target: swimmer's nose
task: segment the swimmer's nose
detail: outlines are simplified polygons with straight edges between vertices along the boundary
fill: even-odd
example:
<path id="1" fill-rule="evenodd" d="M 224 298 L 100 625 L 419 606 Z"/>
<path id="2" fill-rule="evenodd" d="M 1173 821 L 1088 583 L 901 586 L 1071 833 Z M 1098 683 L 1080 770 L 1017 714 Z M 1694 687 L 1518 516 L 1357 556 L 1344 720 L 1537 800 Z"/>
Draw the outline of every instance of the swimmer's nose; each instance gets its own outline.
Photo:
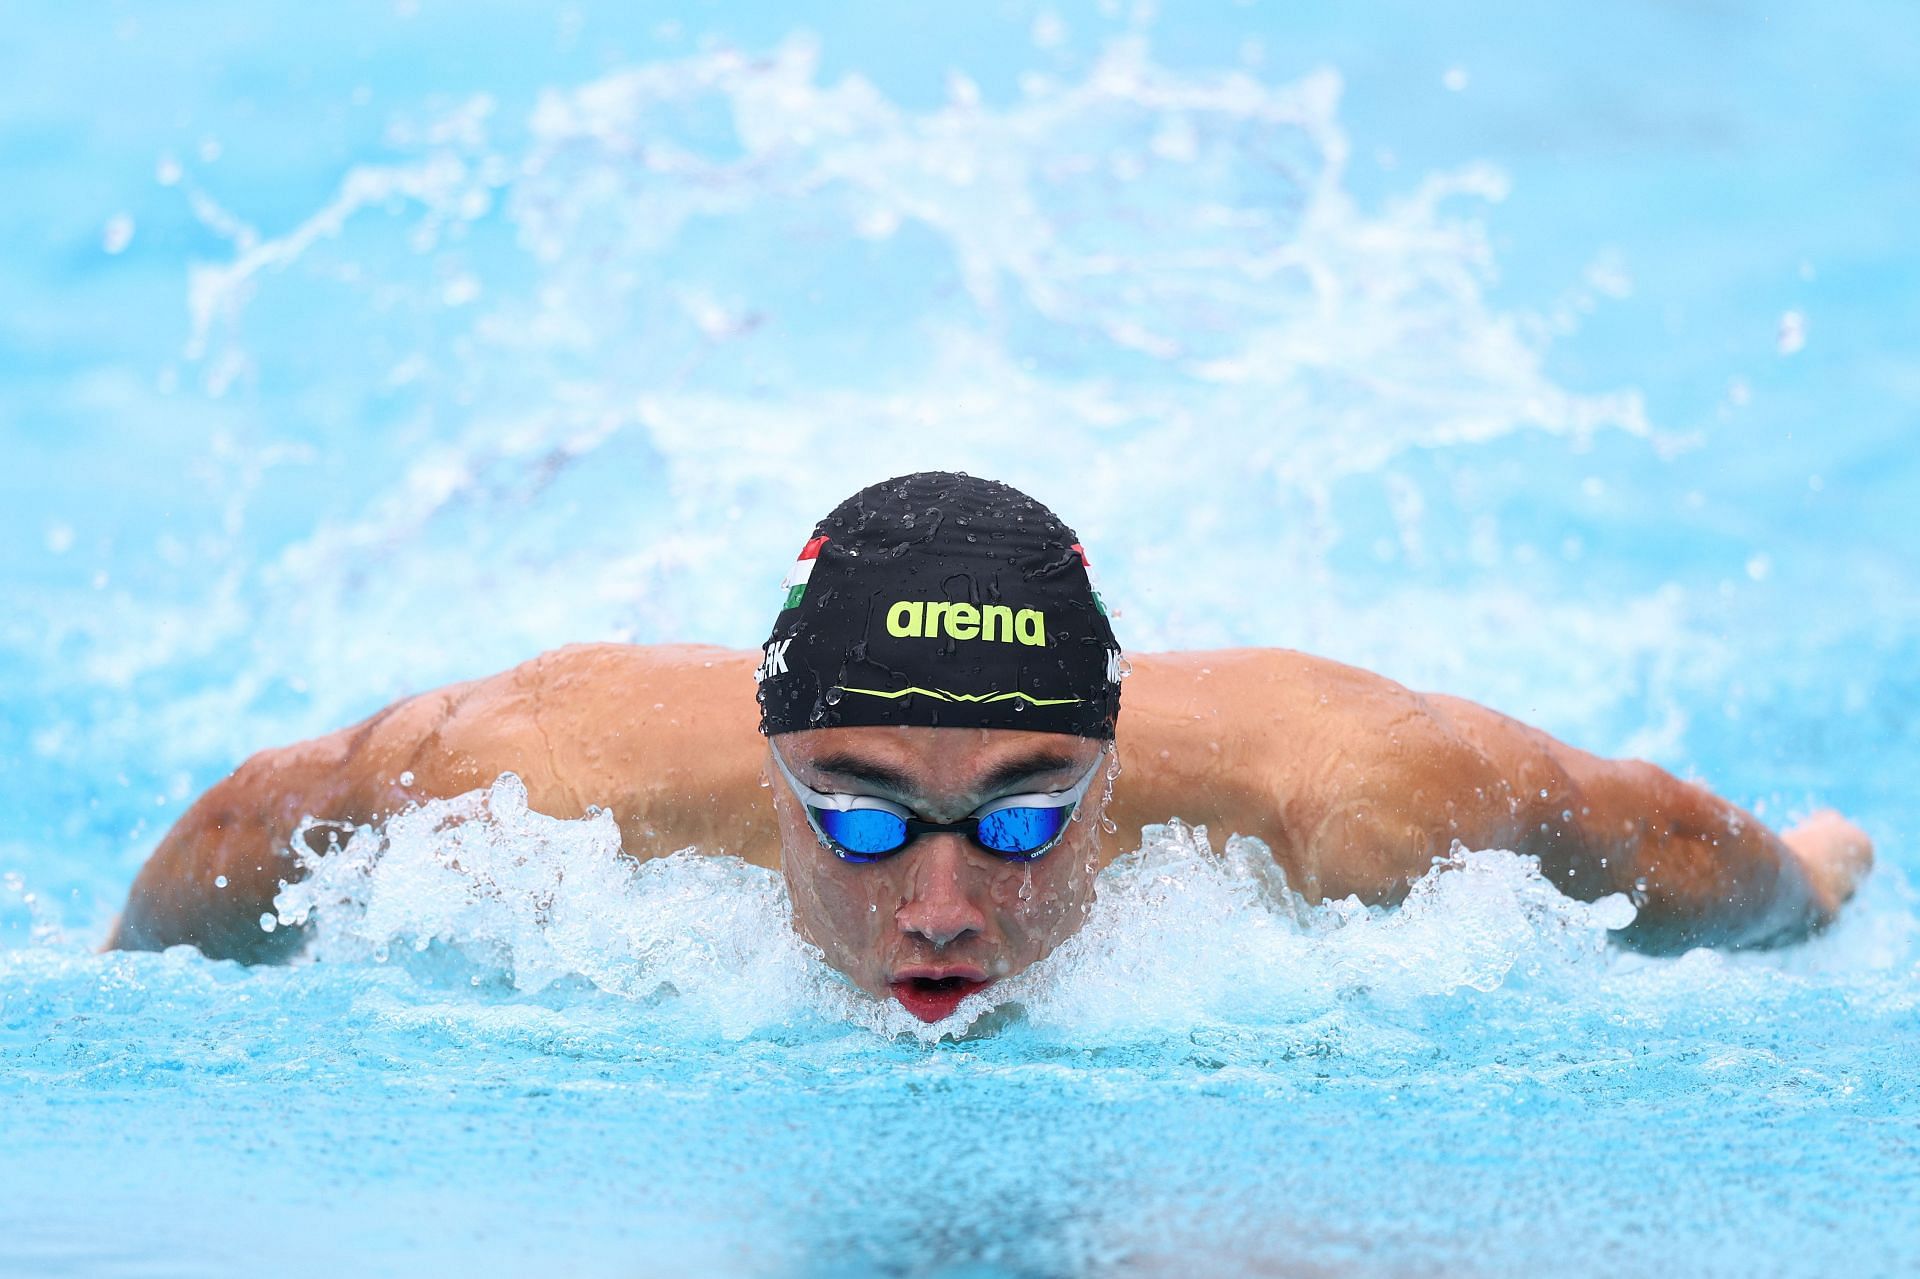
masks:
<path id="1" fill-rule="evenodd" d="M 903 932 L 919 935 L 939 950 L 986 928 L 986 917 L 967 892 L 967 852 L 960 836 L 942 835 L 926 837 L 910 854 L 915 860 L 909 898 L 896 914 L 896 920 Z"/>

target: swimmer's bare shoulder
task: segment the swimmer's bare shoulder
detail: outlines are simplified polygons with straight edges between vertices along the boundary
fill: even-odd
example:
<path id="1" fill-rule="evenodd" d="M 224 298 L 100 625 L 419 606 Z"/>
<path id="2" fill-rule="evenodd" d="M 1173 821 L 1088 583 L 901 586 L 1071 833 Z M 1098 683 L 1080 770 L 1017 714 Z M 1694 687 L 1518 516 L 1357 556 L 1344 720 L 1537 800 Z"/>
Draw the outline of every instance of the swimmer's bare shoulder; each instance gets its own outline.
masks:
<path id="1" fill-rule="evenodd" d="M 627 853 L 642 858 L 693 845 L 772 865 L 777 840 L 758 785 L 760 758 L 750 687 L 754 655 L 704 646 L 575 645 L 553 651 L 503 673 L 403 700 L 356 725 L 311 741 L 259 752 L 198 799 L 167 834 L 137 877 L 108 947 L 154 949 L 187 942 L 214 956 L 253 962 L 280 959 L 300 943 L 288 930 L 267 933 L 258 926 L 281 882 L 297 874 L 290 843 L 305 817 L 357 825 L 377 823 L 409 804 L 462 794 L 512 770 L 527 783 L 531 807 L 554 816 L 577 817 L 596 805 L 615 814 Z"/>
<path id="2" fill-rule="evenodd" d="M 1215 789 L 1216 811 L 1239 814 L 1229 828 L 1266 839 L 1295 885 L 1312 898 L 1356 895 L 1368 902 L 1394 902 L 1458 840 L 1470 848 L 1508 849 L 1538 856 L 1543 873 L 1561 890 L 1584 900 L 1627 892 L 1640 907 L 1623 940 L 1645 949 L 1668 952 L 1694 945 L 1761 945 L 1796 939 L 1829 924 L 1872 864 L 1872 841 L 1836 812 L 1818 812 L 1782 837 L 1738 807 L 1643 761 L 1602 759 L 1483 706 L 1453 697 L 1417 693 L 1381 676 L 1332 661 L 1286 650 L 1256 649 L 1167 655 L 1138 662 L 1121 721 L 1123 759 L 1130 728 L 1155 739 L 1151 753 L 1187 758 L 1186 777 L 1175 763 L 1155 764 L 1165 775 L 1143 779 L 1144 812 L 1180 812 L 1180 796 Z"/>
<path id="3" fill-rule="evenodd" d="M 1516 785 L 1497 762 L 1467 742 L 1420 696 L 1377 674 L 1291 649 L 1240 649 L 1158 655 L 1135 660 L 1120 723 L 1120 754 L 1135 788 L 1116 795 L 1123 828 L 1136 808 L 1146 820 L 1164 820 L 1166 814 L 1222 822 L 1225 830 L 1254 835 L 1268 844 L 1293 886 L 1312 899 L 1358 896 L 1366 902 L 1394 902 L 1459 838 L 1477 847 L 1512 847 L 1519 824 L 1504 804 Z"/>

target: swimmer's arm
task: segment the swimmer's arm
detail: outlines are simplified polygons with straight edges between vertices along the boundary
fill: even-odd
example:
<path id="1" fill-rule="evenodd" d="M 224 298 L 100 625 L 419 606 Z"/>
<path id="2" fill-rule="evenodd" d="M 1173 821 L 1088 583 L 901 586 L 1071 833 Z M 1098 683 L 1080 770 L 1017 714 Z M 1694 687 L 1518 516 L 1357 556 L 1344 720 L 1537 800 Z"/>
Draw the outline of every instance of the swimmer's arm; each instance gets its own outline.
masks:
<path id="1" fill-rule="evenodd" d="M 195 802 L 163 839 L 138 876 L 107 947 L 144 950 L 191 943 L 212 957 L 262 963 L 284 958 L 300 945 L 296 931 L 259 927 L 283 881 L 300 876 L 290 843 L 306 817 L 350 827 L 380 822 L 409 804 L 463 794 L 513 770 L 526 783 L 531 808 L 570 819 L 597 805 L 614 813 L 628 854 L 642 858 L 691 846 L 771 863 L 777 844 L 759 781 L 764 752 L 754 726 L 751 672 L 758 655 L 696 646 L 581 645 L 557 650 L 500 675 L 410 698 L 353 727 L 298 745 L 260 752 Z M 325 832 L 314 831 L 308 842 L 324 848 Z"/>
<path id="2" fill-rule="evenodd" d="M 394 705 L 358 725 L 304 743 L 258 752 L 197 799 L 170 829 L 136 877 L 127 902 L 106 943 L 108 949 L 156 950 L 179 944 L 193 945 L 210 957 L 251 963 L 283 960 L 299 946 L 298 930 L 261 927 L 282 882 L 301 877 L 292 841 L 309 816 L 340 830 L 379 820 L 417 797 L 398 781 L 411 757 L 421 754 L 468 686 L 458 686 Z M 319 848 L 325 835 L 316 831 L 308 837 Z"/>
<path id="3" fill-rule="evenodd" d="M 1872 841 L 1835 812 L 1820 812 L 1782 836 L 1739 807 L 1646 762 L 1607 760 L 1573 748 L 1495 712 L 1460 699 L 1432 696 L 1423 699 L 1448 731 L 1464 740 L 1490 767 L 1497 791 L 1483 818 L 1501 821 L 1518 837 L 1508 846 L 1539 856 L 1544 875 L 1570 895 L 1589 900 L 1614 892 L 1625 893 L 1638 904 L 1638 916 L 1620 938 L 1636 948 L 1666 954 L 1699 945 L 1766 946 L 1799 939 L 1830 924 L 1872 864 Z"/>

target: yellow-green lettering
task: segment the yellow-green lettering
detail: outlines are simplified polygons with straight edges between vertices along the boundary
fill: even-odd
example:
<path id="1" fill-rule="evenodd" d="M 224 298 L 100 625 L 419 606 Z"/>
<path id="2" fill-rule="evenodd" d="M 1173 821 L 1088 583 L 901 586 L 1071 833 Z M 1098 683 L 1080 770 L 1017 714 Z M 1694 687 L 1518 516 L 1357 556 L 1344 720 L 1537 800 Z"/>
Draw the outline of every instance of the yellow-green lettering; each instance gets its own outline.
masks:
<path id="1" fill-rule="evenodd" d="M 969 603 L 901 600 L 892 604 L 885 615 L 888 634 L 898 638 L 946 638 L 957 640 L 980 640 L 1007 643 L 1016 641 L 1027 646 L 1046 646 L 1044 613 L 1036 609 L 1014 610 L 1008 605 L 977 606 Z"/>
<path id="2" fill-rule="evenodd" d="M 891 606 L 887 615 L 887 627 L 889 634 L 901 638 L 917 638 L 922 636 L 922 604 L 917 601 L 900 601 Z"/>

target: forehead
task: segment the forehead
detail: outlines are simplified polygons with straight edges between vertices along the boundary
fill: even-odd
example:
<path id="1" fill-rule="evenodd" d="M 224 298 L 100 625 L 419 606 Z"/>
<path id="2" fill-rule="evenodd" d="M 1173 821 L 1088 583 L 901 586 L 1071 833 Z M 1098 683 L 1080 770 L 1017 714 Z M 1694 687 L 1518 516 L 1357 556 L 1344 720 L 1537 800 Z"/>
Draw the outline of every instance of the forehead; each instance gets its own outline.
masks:
<path id="1" fill-rule="evenodd" d="M 798 765 L 849 757 L 914 778 L 927 790 L 963 789 L 971 782 L 1020 763 L 1058 761 L 1072 767 L 1087 768 L 1102 747 L 1096 740 L 1057 733 L 997 729 L 876 726 L 823 728 L 784 734 L 774 739 L 787 759 Z"/>

